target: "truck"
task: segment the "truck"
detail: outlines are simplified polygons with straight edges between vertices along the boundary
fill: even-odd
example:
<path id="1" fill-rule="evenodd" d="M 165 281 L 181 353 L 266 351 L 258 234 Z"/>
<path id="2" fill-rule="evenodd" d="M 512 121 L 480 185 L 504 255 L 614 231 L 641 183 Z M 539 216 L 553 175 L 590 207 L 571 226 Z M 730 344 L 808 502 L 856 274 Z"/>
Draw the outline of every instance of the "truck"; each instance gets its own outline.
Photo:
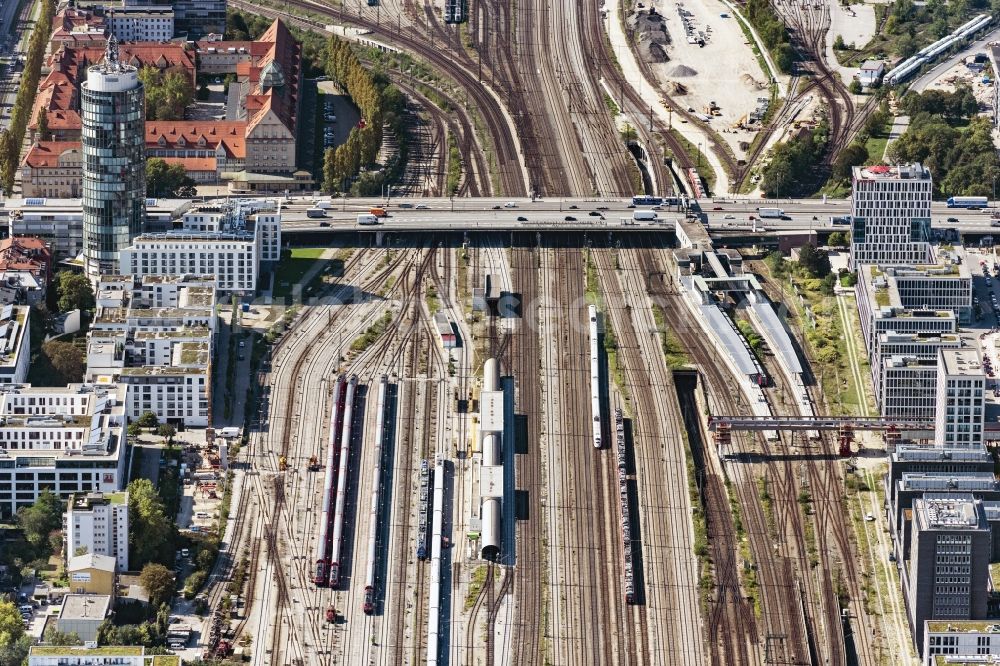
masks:
<path id="1" fill-rule="evenodd" d="M 312 208 L 307 210 L 307 218 L 326 218 L 326 209 L 320 208 Z"/>
<path id="2" fill-rule="evenodd" d="M 964 208 L 972 210 L 977 210 L 988 206 L 988 198 L 984 196 L 955 196 L 947 198 L 947 208 Z"/>
<path id="3" fill-rule="evenodd" d="M 757 208 L 760 218 L 764 219 L 768 218 L 777 219 L 784 217 L 784 210 L 777 208 Z"/>
<path id="4" fill-rule="evenodd" d="M 656 220 L 658 216 L 656 212 L 652 210 L 635 210 L 633 213 L 633 220 Z"/>
<path id="5" fill-rule="evenodd" d="M 384 208 L 376 207 L 370 209 L 369 213 L 374 216 L 379 217 L 387 217 L 388 214 Z"/>
<path id="6" fill-rule="evenodd" d="M 373 214 L 359 214 L 357 217 L 357 225 L 373 225 L 378 224 L 378 217 Z"/>
<path id="7" fill-rule="evenodd" d="M 328 199 L 320 199 L 315 201 L 314 208 L 324 209 L 328 209 L 332 208 L 332 202 Z"/>

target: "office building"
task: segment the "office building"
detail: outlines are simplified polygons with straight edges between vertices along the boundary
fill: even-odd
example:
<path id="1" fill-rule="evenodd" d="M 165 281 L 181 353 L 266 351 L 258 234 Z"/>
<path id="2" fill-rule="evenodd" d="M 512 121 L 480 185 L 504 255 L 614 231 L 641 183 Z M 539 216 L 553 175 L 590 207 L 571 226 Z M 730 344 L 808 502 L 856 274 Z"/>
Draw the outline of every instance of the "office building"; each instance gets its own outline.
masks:
<path id="1" fill-rule="evenodd" d="M 128 5 L 108 11 L 107 20 L 111 33 L 119 40 L 125 42 L 159 42 L 168 41 L 174 38 L 175 18 L 174 9 L 168 6 L 133 6 Z"/>
<path id="2" fill-rule="evenodd" d="M 900 266 L 927 263 L 930 258 L 930 208 L 932 193 L 932 180 L 929 170 L 918 164 L 889 167 L 883 165 L 854 167 L 852 175 L 852 206 L 851 267 L 867 264 Z"/>
<path id="3" fill-rule="evenodd" d="M 120 571 L 128 571 L 128 539 L 129 533 L 128 510 L 128 492 L 103 494 L 105 493 L 75 493 L 69 498 L 64 516 L 64 531 L 67 560 L 77 555 L 87 553 L 114 557 Z"/>
<path id="4" fill-rule="evenodd" d="M 934 420 L 937 401 L 937 356 L 940 349 L 961 347 L 961 338 L 955 334 L 929 334 L 888 332 L 879 335 L 875 351 L 872 355 L 871 366 L 876 401 L 880 414 L 890 418 Z"/>
<path id="5" fill-rule="evenodd" d="M 145 214 L 144 89 L 134 66 L 120 62 L 117 41 L 113 35 L 109 38 L 104 61 L 87 69 L 87 81 L 81 85 L 81 106 L 83 162 L 83 215 L 84 257 L 86 273 L 94 280 L 101 274 L 118 272 L 119 253 L 142 231 Z"/>
<path id="6" fill-rule="evenodd" d="M 924 659 L 922 663 L 926 666 L 971 664 L 984 665 L 1000 663 L 1000 620 L 988 620 L 986 621 L 926 621 L 922 644 Z"/>
<path id="7" fill-rule="evenodd" d="M 125 455 L 127 386 L 121 385 L 72 384 L 64 388 L 34 388 L 27 385 L 5 387 L 0 394 L 0 517 L 9 518 L 19 507 L 32 504 L 44 488 L 65 499 L 74 493 L 98 491 L 110 494 L 121 489 L 125 480 Z"/>
<path id="8" fill-rule="evenodd" d="M 982 365 L 982 357 L 976 348 L 939 349 L 937 385 L 937 397 L 935 427 L 935 445 L 946 449 L 963 448 L 979 449 L 984 445 L 983 435 L 985 376 Z"/>
<path id="9" fill-rule="evenodd" d="M 982 620 L 986 618 L 991 544 L 991 535 L 981 501 L 966 493 L 928 493 L 914 501 L 911 552 L 911 559 L 901 567 L 907 610 L 914 642 L 919 648 L 923 647 L 924 621 Z"/>
<path id="10" fill-rule="evenodd" d="M 224 34 L 226 29 L 226 0 L 173 0 L 173 6 L 175 14 L 175 35 L 190 40 L 196 40 L 201 39 L 212 33 Z"/>
<path id="11" fill-rule="evenodd" d="M 49 197 L 56 198 L 80 198 L 83 156 L 80 141 L 40 141 L 33 144 L 26 153 L 21 163 L 21 175 L 22 195 L 27 198 Z"/>

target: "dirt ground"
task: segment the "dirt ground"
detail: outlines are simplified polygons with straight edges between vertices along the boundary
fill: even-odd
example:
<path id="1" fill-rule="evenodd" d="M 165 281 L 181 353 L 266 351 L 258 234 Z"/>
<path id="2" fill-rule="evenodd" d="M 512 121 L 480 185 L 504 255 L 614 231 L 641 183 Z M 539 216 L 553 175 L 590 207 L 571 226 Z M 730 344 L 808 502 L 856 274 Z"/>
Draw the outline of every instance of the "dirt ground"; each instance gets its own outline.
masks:
<path id="1" fill-rule="evenodd" d="M 638 49 L 644 58 L 651 63 L 667 94 L 674 100 L 686 105 L 694 113 L 710 115 L 707 108 L 713 102 L 720 107 L 709 123 L 732 147 L 739 157 L 745 152 L 740 146 L 753 140 L 754 132 L 735 128 L 757 106 L 758 98 L 770 96 L 767 78 L 741 29 L 737 19 L 725 4 L 717 0 L 687 0 L 683 2 L 655 6 L 659 16 L 650 16 L 648 7 L 639 2 L 635 7 L 642 13 L 630 15 L 629 26 L 639 24 L 641 37 Z"/>

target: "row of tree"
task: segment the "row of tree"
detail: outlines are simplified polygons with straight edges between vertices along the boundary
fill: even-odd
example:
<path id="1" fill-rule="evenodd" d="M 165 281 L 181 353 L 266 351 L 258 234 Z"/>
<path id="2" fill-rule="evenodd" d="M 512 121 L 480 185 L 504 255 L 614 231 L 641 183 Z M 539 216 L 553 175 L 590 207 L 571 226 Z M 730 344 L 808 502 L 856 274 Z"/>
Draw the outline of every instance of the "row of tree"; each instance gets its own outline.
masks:
<path id="1" fill-rule="evenodd" d="M 785 25 L 768 0 L 748 0 L 744 9 L 745 15 L 754 27 L 767 49 L 771 52 L 777 66 L 783 73 L 790 73 L 794 65 L 795 57 L 795 52 L 790 42 L 790 35 Z"/>
<path id="2" fill-rule="evenodd" d="M 362 166 L 374 164 L 382 141 L 382 89 L 371 72 L 361 62 L 347 41 L 334 36 L 330 38 L 327 46 L 326 63 L 327 75 L 344 89 L 360 111 L 362 120 L 357 127 L 352 128 L 347 140 L 338 147 L 326 150 L 324 163 L 324 189 L 332 192 L 346 189 L 346 182 L 356 176 Z"/>
<path id="3" fill-rule="evenodd" d="M 21 147 L 38 88 L 43 61 L 55 10 L 55 0 L 42 0 L 40 16 L 33 29 L 26 54 L 18 92 L 12 110 L 8 128 L 0 132 L 0 185 L 8 196 L 11 194 L 19 161 Z"/>

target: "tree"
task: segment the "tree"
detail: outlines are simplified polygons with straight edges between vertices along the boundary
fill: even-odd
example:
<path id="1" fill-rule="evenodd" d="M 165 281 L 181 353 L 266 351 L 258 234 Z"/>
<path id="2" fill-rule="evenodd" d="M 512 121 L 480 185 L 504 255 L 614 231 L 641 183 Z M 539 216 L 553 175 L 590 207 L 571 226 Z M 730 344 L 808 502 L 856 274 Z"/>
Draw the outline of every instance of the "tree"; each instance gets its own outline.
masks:
<path id="1" fill-rule="evenodd" d="M 157 430 L 157 434 L 162 437 L 169 442 L 176 435 L 176 428 L 172 424 L 166 423 L 158 426 Z"/>
<path id="2" fill-rule="evenodd" d="M 11 644 L 19 639 L 24 633 L 23 620 L 15 604 L 11 602 L 4 601 L 0 603 L 0 646 Z"/>
<path id="3" fill-rule="evenodd" d="M 863 89 L 861 82 L 857 79 L 852 79 L 848 87 L 850 94 L 857 95 L 862 93 Z"/>
<path id="4" fill-rule="evenodd" d="M 23 634 L 16 640 L 5 642 L 0 634 L 0 664 L 9 664 L 16 665 L 27 663 L 27 659 L 30 648 L 34 644 L 34 639 L 29 635 Z M 20 622 L 20 615 L 18 619 Z"/>
<path id="5" fill-rule="evenodd" d="M 66 383 L 75 383 L 83 380 L 86 369 L 86 360 L 83 352 L 73 343 L 56 340 L 49 340 L 42 344 L 41 352 L 52 368 Z"/>
<path id="6" fill-rule="evenodd" d="M 136 422 L 140 427 L 147 428 L 152 428 L 158 426 L 158 417 L 151 411 L 146 411 L 138 418 Z"/>
<path id="7" fill-rule="evenodd" d="M 194 97 L 194 84 L 186 72 L 169 70 L 163 71 L 151 66 L 145 66 L 139 72 L 139 78 L 144 85 L 147 120 L 183 120 L 184 111 L 191 103 Z"/>
<path id="8" fill-rule="evenodd" d="M 846 247 L 849 243 L 849 238 L 846 232 L 838 231 L 830 234 L 828 241 L 828 245 L 835 247 Z"/>
<path id="9" fill-rule="evenodd" d="M 55 626 L 51 626 L 45 631 L 44 638 L 44 642 L 51 645 L 66 646 L 79 646 L 84 643 L 76 632 L 62 632 L 55 628 Z"/>
<path id="10" fill-rule="evenodd" d="M 806 244 L 800 249 L 799 256 L 799 263 L 813 278 L 823 278 L 830 273 L 831 269 L 830 261 L 827 252 L 818 250 L 813 244 Z"/>
<path id="11" fill-rule="evenodd" d="M 153 158 L 146 161 L 146 173 L 147 197 L 174 197 L 187 198 L 194 195 L 195 181 L 189 177 L 182 164 L 167 164 L 162 158 Z"/>
<path id="12" fill-rule="evenodd" d="M 47 111 L 44 106 L 39 108 L 36 121 L 39 140 L 46 141 L 50 139 L 47 118 Z"/>
<path id="13" fill-rule="evenodd" d="M 140 436 L 142 431 L 142 427 L 138 422 L 133 422 L 128 425 L 127 431 L 128 437 L 136 438 Z"/>
<path id="14" fill-rule="evenodd" d="M 92 286 L 85 274 L 67 270 L 59 273 L 56 278 L 56 289 L 58 296 L 58 307 L 61 312 L 67 312 L 75 309 L 92 310 L 96 303 Z"/>
<path id="15" fill-rule="evenodd" d="M 148 563 L 143 568 L 140 574 L 140 583 L 149 596 L 151 603 L 156 606 L 169 600 L 174 590 L 174 577 L 172 572 L 160 563 Z"/>
<path id="16" fill-rule="evenodd" d="M 336 156 L 336 150 L 333 148 L 327 148 L 324 153 L 323 176 L 323 190 L 330 193 L 338 191 L 342 181 L 340 177 L 341 175 L 337 169 Z"/>
<path id="17" fill-rule="evenodd" d="M 840 152 L 833 164 L 832 175 L 836 178 L 842 180 L 848 180 L 851 176 L 853 167 L 863 165 L 868 159 L 868 152 L 866 146 L 861 143 L 852 143 Z"/>
<path id="18" fill-rule="evenodd" d="M 842 35 L 838 34 L 834 41 L 833 48 L 839 50 L 845 50 L 846 46 Z"/>
<path id="19" fill-rule="evenodd" d="M 31 505 L 20 509 L 17 514 L 17 524 L 23 530 L 25 537 L 30 544 L 39 549 L 48 545 L 48 539 L 51 532 L 61 529 L 64 506 L 62 501 L 49 490 L 45 489 L 39 495 L 37 500 Z"/>
<path id="20" fill-rule="evenodd" d="M 149 562 L 169 563 L 172 559 L 174 532 L 175 528 L 172 520 L 167 517 L 163 502 L 150 481 L 146 479 L 136 479 L 129 484 L 129 512 L 131 557 L 134 566 L 143 565 Z"/>

